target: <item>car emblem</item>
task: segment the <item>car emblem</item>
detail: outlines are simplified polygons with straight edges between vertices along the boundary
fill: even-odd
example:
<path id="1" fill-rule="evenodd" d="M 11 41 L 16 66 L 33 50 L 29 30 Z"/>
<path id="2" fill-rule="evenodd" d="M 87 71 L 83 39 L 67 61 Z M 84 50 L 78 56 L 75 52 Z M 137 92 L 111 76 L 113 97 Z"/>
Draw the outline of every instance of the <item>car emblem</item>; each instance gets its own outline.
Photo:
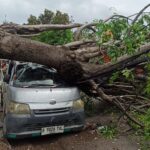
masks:
<path id="1" fill-rule="evenodd" d="M 55 118 L 53 116 L 50 121 L 50 123 L 53 123 Z"/>
<path id="2" fill-rule="evenodd" d="M 51 106 L 52 105 L 56 104 L 56 101 L 52 100 L 53 101 L 50 101 Z"/>

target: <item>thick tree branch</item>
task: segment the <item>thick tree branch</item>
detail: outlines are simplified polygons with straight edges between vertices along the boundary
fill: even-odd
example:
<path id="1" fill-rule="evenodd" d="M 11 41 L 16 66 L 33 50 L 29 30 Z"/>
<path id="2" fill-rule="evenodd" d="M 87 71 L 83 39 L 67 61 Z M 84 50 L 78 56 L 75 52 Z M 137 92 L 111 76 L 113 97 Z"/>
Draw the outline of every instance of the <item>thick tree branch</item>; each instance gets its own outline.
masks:
<path id="1" fill-rule="evenodd" d="M 79 40 L 79 38 L 82 32 L 85 28 L 89 28 L 90 27 L 95 26 L 99 23 L 97 22 L 92 23 L 86 24 L 78 28 L 78 29 L 75 34 L 75 38 L 74 36 L 75 40 Z M 114 15 L 104 20 L 103 22 L 107 22 L 112 19 L 116 17 L 121 18 L 129 19 L 130 20 L 129 18 L 122 15 L 116 15 L 118 14 Z"/>
<path id="2" fill-rule="evenodd" d="M 106 95 L 101 88 L 98 87 L 96 83 L 92 80 L 90 81 L 91 85 L 96 92 L 97 92 L 99 97 L 100 97 L 107 102 L 113 104 L 115 106 L 125 114 L 123 115 L 125 115 L 132 121 L 136 124 L 143 128 L 145 126 L 142 124 L 129 114 L 126 110 L 118 100 L 117 98 Z"/>
<path id="3" fill-rule="evenodd" d="M 75 24 L 68 24 L 64 25 L 60 24 L 46 24 L 42 25 L 44 24 L 38 25 L 22 25 L 10 24 L 6 24 L 0 25 L 0 28 L 6 31 L 7 32 L 14 34 L 23 34 L 23 35 L 27 34 L 31 35 L 29 34 L 36 34 L 44 31 L 55 30 L 53 29 L 57 30 L 61 30 L 70 29 L 76 28 L 81 26 L 82 25 L 77 23 Z"/>
<path id="4" fill-rule="evenodd" d="M 143 12 L 149 7 L 150 7 L 150 4 L 149 4 L 145 6 L 136 16 L 132 22 L 133 25 L 138 19 Z"/>
<path id="5" fill-rule="evenodd" d="M 78 47 L 85 44 L 90 43 L 96 43 L 96 41 L 90 40 L 82 40 L 80 41 L 76 41 L 69 43 L 65 44 L 64 46 L 71 48 L 74 47 Z"/>
<path id="6" fill-rule="evenodd" d="M 68 51 L 67 50 L 61 47 L 57 47 L 46 44 L 39 42 L 27 39 L 21 38 L 17 36 L 7 33 L 1 30 L 0 31 L 0 57 L 6 59 L 16 60 L 20 61 L 33 62 L 39 63 L 48 66 L 58 68 L 64 61 L 68 61 L 69 57 L 67 57 L 68 53 L 67 55 Z"/>
<path id="7" fill-rule="evenodd" d="M 138 49 L 136 51 L 133 55 L 125 55 L 117 59 L 117 61 L 115 63 L 111 62 L 107 63 L 103 65 L 88 64 L 88 65 L 83 63 L 81 64 L 83 67 L 85 72 L 87 73 L 86 76 L 88 76 L 87 79 L 88 80 L 92 78 L 100 76 L 104 74 L 110 73 L 112 71 L 125 69 L 124 68 L 129 65 L 127 64 L 131 62 L 135 59 L 141 56 L 142 55 L 147 53 L 150 52 L 150 43 L 148 43 L 142 46 Z"/>

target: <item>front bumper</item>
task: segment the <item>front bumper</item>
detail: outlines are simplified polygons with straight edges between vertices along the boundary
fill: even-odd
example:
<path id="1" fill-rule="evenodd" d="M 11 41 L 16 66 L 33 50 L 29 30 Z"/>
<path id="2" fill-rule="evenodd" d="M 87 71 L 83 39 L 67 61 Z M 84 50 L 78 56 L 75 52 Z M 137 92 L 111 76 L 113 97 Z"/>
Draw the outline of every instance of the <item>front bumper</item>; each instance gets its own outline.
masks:
<path id="1" fill-rule="evenodd" d="M 33 113 L 30 115 L 17 115 L 7 114 L 4 120 L 4 136 L 8 138 L 21 138 L 30 137 L 41 136 L 41 128 L 46 127 L 55 126 L 64 125 L 64 132 L 75 131 L 81 130 L 84 126 L 85 121 L 84 110 L 79 110 L 81 111 L 76 111 L 64 113 L 55 114 L 51 115 L 34 115 Z"/>

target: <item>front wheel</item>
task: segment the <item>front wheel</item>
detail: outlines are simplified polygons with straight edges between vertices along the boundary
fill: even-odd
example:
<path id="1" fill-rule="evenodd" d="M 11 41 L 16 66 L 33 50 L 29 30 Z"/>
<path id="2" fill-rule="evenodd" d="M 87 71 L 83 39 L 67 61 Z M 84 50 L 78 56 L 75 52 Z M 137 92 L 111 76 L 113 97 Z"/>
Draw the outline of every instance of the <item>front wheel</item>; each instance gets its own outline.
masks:
<path id="1" fill-rule="evenodd" d="M 72 130 L 74 131 L 72 132 L 78 132 L 76 133 L 81 132 L 84 130 L 84 126 L 80 127 Z"/>

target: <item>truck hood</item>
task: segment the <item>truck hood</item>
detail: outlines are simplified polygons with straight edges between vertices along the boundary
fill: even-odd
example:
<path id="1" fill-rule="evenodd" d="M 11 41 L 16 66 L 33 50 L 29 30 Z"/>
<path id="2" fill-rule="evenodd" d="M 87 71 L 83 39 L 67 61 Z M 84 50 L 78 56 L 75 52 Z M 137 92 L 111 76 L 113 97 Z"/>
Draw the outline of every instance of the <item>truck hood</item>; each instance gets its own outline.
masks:
<path id="1" fill-rule="evenodd" d="M 72 87 L 54 88 L 21 88 L 10 86 L 9 87 L 10 99 L 21 103 L 48 103 L 52 101 L 56 101 L 56 103 L 59 103 L 72 101 L 80 98 L 80 93 L 78 88 L 76 87 Z"/>

